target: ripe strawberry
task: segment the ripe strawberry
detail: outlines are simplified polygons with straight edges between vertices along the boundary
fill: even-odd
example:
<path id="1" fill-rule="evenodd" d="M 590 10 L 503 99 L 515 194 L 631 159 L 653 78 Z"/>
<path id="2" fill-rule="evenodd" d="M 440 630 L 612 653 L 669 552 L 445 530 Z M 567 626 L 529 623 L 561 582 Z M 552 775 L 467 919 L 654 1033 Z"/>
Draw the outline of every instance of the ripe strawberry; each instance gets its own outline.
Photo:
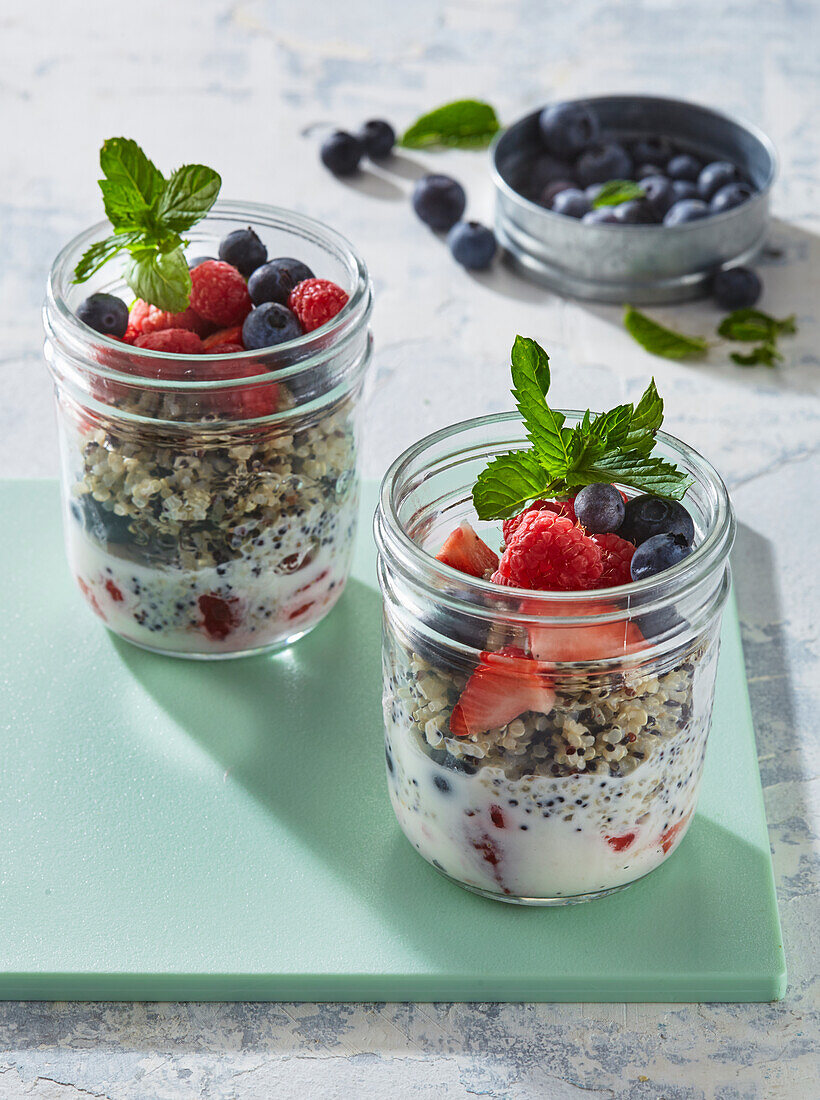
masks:
<path id="1" fill-rule="evenodd" d="M 191 306 L 199 316 L 221 327 L 239 325 L 250 311 L 252 304 L 244 278 L 234 266 L 218 260 L 208 260 L 197 266 L 191 273 L 192 287 L 190 297 Z"/>
<path id="2" fill-rule="evenodd" d="M 219 395 L 222 406 L 227 401 L 234 415 L 243 419 L 252 419 L 272 415 L 277 411 L 279 386 L 275 383 L 237 387 L 232 393 Z M 266 373 L 266 368 L 259 363 L 234 361 L 235 362 L 220 364 L 219 373 L 227 378 L 245 379 Z M 227 345 L 223 349 L 211 348 L 211 354 L 228 353 L 244 350 L 240 347 Z"/>
<path id="3" fill-rule="evenodd" d="M 631 582 L 630 564 L 636 548 L 633 544 L 613 533 L 602 533 L 589 536 L 601 547 L 602 559 L 602 572 L 595 585 L 596 589 L 623 585 Z"/>
<path id="4" fill-rule="evenodd" d="M 483 577 L 486 572 L 497 569 L 499 564 L 498 556 L 483 542 L 469 523 L 464 522 L 450 534 L 436 559 L 463 573 L 476 577 Z"/>
<path id="5" fill-rule="evenodd" d="M 327 323 L 340 312 L 348 300 L 348 294 L 333 282 L 323 279 L 311 278 L 298 283 L 290 293 L 287 306 L 297 316 L 305 333 L 311 332 Z"/>
<path id="6" fill-rule="evenodd" d="M 531 654 L 538 662 L 575 662 L 601 660 L 636 652 L 644 647 L 644 637 L 632 620 L 618 619 L 610 622 L 583 624 L 552 625 L 530 624 L 527 628 Z M 600 615 L 615 611 L 615 606 L 602 600 L 591 604 L 585 603 L 582 610 L 572 601 L 568 600 L 550 605 L 550 614 L 576 616 L 582 613 Z M 525 600 L 520 609 L 525 613 L 542 612 L 543 608 Z"/>
<path id="7" fill-rule="evenodd" d="M 581 590 L 593 587 L 602 571 L 601 549 L 567 516 L 560 515 L 548 508 L 524 513 L 512 535 L 500 560 L 498 568 L 491 578 L 497 584 L 539 590 Z"/>
<path id="8" fill-rule="evenodd" d="M 453 735 L 461 737 L 479 734 L 505 725 L 529 710 L 546 714 L 552 711 L 556 693 L 537 663 L 516 647 L 509 646 L 497 652 L 483 652 L 478 666 L 467 683 L 450 717 L 450 730 Z"/>

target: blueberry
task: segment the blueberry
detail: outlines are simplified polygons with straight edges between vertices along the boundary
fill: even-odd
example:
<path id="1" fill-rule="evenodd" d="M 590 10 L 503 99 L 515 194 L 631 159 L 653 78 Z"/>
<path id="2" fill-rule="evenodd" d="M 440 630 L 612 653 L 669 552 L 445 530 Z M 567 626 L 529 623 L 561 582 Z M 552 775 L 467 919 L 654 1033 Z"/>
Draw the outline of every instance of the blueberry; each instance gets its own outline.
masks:
<path id="1" fill-rule="evenodd" d="M 649 136 L 635 141 L 631 146 L 631 154 L 636 162 L 645 162 L 663 167 L 668 163 L 673 154 L 671 142 L 665 136 Z"/>
<path id="2" fill-rule="evenodd" d="M 198 256 L 189 261 L 188 264 L 189 270 L 193 270 L 201 264 L 207 262 L 216 260 L 216 257 L 210 256 Z"/>
<path id="3" fill-rule="evenodd" d="M 531 162 L 527 174 L 527 181 L 530 193 L 538 196 L 547 185 L 562 180 L 568 181 L 565 186 L 577 186 L 572 177 L 572 168 L 566 162 L 545 153 L 541 155 Z"/>
<path id="4" fill-rule="evenodd" d="M 447 240 L 454 259 L 465 268 L 476 270 L 488 268 L 496 252 L 496 241 L 493 231 L 477 222 L 458 222 L 449 232 Z"/>
<path id="5" fill-rule="evenodd" d="M 613 208 L 614 214 L 618 222 L 622 224 L 650 224 L 656 221 L 650 206 L 642 200 L 630 200 L 619 204 Z"/>
<path id="6" fill-rule="evenodd" d="M 388 747 L 385 745 L 385 753 L 386 763 L 388 770 L 391 774 L 394 774 L 394 763 L 392 755 Z"/>
<path id="7" fill-rule="evenodd" d="M 638 545 L 658 534 L 673 534 L 682 536 L 689 545 L 694 541 L 694 523 L 688 510 L 679 502 L 646 494 L 629 499 L 625 507 L 625 516 L 618 533 L 621 537 Z"/>
<path id="8" fill-rule="evenodd" d="M 375 119 L 366 122 L 359 131 L 357 136 L 367 156 L 376 160 L 385 158 L 390 154 L 394 146 L 396 137 L 394 129 L 387 121 Z"/>
<path id="9" fill-rule="evenodd" d="M 698 198 L 698 193 L 697 184 L 689 180 L 673 179 L 672 185 L 675 201 L 683 199 L 694 199 Z"/>
<path id="10" fill-rule="evenodd" d="M 607 483 L 594 483 L 581 489 L 577 495 L 574 504 L 577 519 L 591 533 L 617 532 L 625 517 L 625 504 L 622 495 L 615 486 Z"/>
<path id="11" fill-rule="evenodd" d="M 538 200 L 541 205 L 549 209 L 552 209 L 552 204 L 556 196 L 560 193 L 567 190 L 577 190 L 577 184 L 567 179 L 560 179 L 552 182 L 545 186 L 541 192 Z"/>
<path id="12" fill-rule="evenodd" d="M 249 227 L 245 229 L 237 229 L 227 234 L 220 242 L 218 251 L 219 259 L 237 268 L 246 278 L 261 265 L 265 263 L 267 256 L 267 249 L 253 229 Z"/>
<path id="13" fill-rule="evenodd" d="M 95 540 L 104 546 L 108 544 L 117 545 L 126 545 L 134 542 L 134 536 L 130 528 L 131 517 L 118 515 L 100 502 L 96 501 L 91 494 L 84 494 L 71 502 L 71 510 L 74 517 Z"/>
<path id="14" fill-rule="evenodd" d="M 599 124 L 596 116 L 585 104 L 576 102 L 564 102 L 542 109 L 539 118 L 539 127 L 543 141 L 548 151 L 558 157 L 574 157 L 598 137 Z"/>
<path id="15" fill-rule="evenodd" d="M 120 337 L 124 335 L 128 325 L 129 311 L 125 304 L 119 297 L 105 293 L 95 293 L 84 300 L 75 311 L 78 319 L 99 333 Z"/>
<path id="16" fill-rule="evenodd" d="M 554 212 L 574 218 L 581 218 L 591 209 L 589 200 L 583 191 L 575 188 L 571 188 L 560 191 L 554 198 L 551 207 Z"/>
<path id="17" fill-rule="evenodd" d="M 683 199 L 675 202 L 669 209 L 663 219 L 663 225 L 668 226 L 677 226 L 701 219 L 709 214 L 709 206 L 700 199 Z"/>
<path id="18" fill-rule="evenodd" d="M 444 776 L 434 775 L 433 781 L 438 790 L 444 793 L 451 793 L 451 784 Z"/>
<path id="19" fill-rule="evenodd" d="M 710 200 L 710 208 L 713 213 L 720 213 L 733 209 L 749 199 L 753 193 L 753 189 L 749 184 L 737 181 L 726 185 L 718 190 Z"/>
<path id="20" fill-rule="evenodd" d="M 623 146 L 612 140 L 589 147 L 576 161 L 576 173 L 581 184 L 585 186 L 598 182 L 606 182 L 610 180 L 631 178 L 633 163 Z"/>
<path id="21" fill-rule="evenodd" d="M 337 130 L 324 139 L 320 149 L 320 156 L 323 163 L 331 172 L 338 176 L 351 176 L 358 170 L 360 160 L 364 153 L 364 149 L 360 139 L 345 131 Z"/>
<path id="22" fill-rule="evenodd" d="M 649 163 L 643 163 L 636 168 L 634 174 L 635 179 L 641 182 L 645 179 L 656 176 L 665 176 L 664 169 L 658 165 Z"/>
<path id="23" fill-rule="evenodd" d="M 434 230 L 449 230 L 461 219 L 466 206 L 466 195 L 464 189 L 454 178 L 441 174 L 431 174 L 419 179 L 414 188 L 412 198 L 413 208 L 420 219 Z"/>
<path id="24" fill-rule="evenodd" d="M 266 348 L 292 340 L 302 335 L 302 328 L 296 315 L 279 303 L 267 302 L 255 308 L 247 315 L 242 328 L 242 341 L 246 350 L 254 350 Z"/>
<path id="25" fill-rule="evenodd" d="M 721 308 L 730 311 L 754 306 L 758 300 L 762 291 L 761 281 L 755 272 L 750 269 L 739 266 L 718 271 L 713 278 L 712 287 L 712 292 L 716 302 Z"/>
<path id="26" fill-rule="evenodd" d="M 676 200 L 675 194 L 671 180 L 661 174 L 641 179 L 640 184 L 644 192 L 648 205 L 658 219 L 662 219 L 670 207 Z"/>
<path id="27" fill-rule="evenodd" d="M 585 224 L 619 224 L 619 220 L 612 207 L 600 207 L 602 208 L 593 209 L 584 214 L 580 221 Z"/>
<path id="28" fill-rule="evenodd" d="M 604 187 L 604 183 L 601 182 L 590 185 L 583 190 L 591 204 L 600 194 Z"/>
<path id="29" fill-rule="evenodd" d="M 248 288 L 253 304 L 259 305 L 265 302 L 276 302 L 286 305 L 291 291 L 297 283 L 316 277 L 310 268 L 299 260 L 288 257 L 281 257 L 264 264 L 253 272 L 248 282 Z"/>
<path id="30" fill-rule="evenodd" d="M 696 182 L 702 168 L 702 162 L 689 154 L 678 154 L 670 159 L 666 167 L 666 174 L 673 179 Z"/>
<path id="31" fill-rule="evenodd" d="M 475 774 L 478 769 L 476 765 L 471 762 L 469 758 L 455 756 L 445 749 L 434 749 L 428 748 L 427 751 L 430 758 L 438 765 L 449 769 L 453 771 L 460 772 L 469 775 Z"/>
<path id="32" fill-rule="evenodd" d="M 630 571 L 632 579 L 636 581 L 655 575 L 677 564 L 691 553 L 692 548 L 683 536 L 669 533 L 655 535 L 643 542 L 636 550 L 631 560 Z"/>
<path id="33" fill-rule="evenodd" d="M 703 200 L 708 202 L 716 192 L 728 184 L 738 181 L 738 172 L 736 166 L 729 162 L 717 161 L 706 165 L 699 174 L 697 181 L 699 195 Z"/>

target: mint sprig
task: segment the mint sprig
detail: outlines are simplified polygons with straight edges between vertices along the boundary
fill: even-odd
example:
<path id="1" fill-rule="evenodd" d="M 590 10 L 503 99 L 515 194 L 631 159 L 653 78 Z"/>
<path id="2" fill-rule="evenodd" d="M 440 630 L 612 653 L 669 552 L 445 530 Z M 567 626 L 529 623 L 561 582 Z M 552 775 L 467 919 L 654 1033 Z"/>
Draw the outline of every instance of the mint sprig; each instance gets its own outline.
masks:
<path id="1" fill-rule="evenodd" d="M 548 405 L 546 398 L 550 384 L 549 356 L 534 340 L 517 336 L 511 352 L 512 392 L 524 422 L 531 450 L 518 450 L 494 458 L 480 474 L 473 489 L 473 501 L 480 520 L 504 519 L 519 512 L 528 502 L 541 496 L 566 497 L 585 485 L 600 482 L 616 482 L 657 496 L 682 499 L 692 479 L 670 462 L 651 454 L 663 417 L 663 403 L 652 380 L 637 405 L 623 404 L 597 416 L 587 410 L 580 422 L 571 428 L 565 425 L 565 416 Z"/>
<path id="2" fill-rule="evenodd" d="M 690 358 L 702 358 L 708 352 L 708 342 L 702 337 L 685 335 L 658 323 L 631 306 L 626 306 L 624 316 L 624 326 L 633 338 L 650 353 L 663 357 L 678 360 Z"/>
<path id="3" fill-rule="evenodd" d="M 472 99 L 463 99 L 446 104 L 423 115 L 410 126 L 400 139 L 399 145 L 405 148 L 422 148 L 437 146 L 477 149 L 484 148 L 500 128 L 500 123 L 493 107 L 485 102 Z"/>
<path id="4" fill-rule="evenodd" d="M 100 151 L 100 166 L 105 178 L 99 181 L 105 211 L 114 231 L 110 237 L 90 245 L 75 268 L 74 283 L 83 283 L 119 252 L 128 252 L 130 259 L 125 270 L 125 280 L 136 296 L 162 309 L 178 313 L 188 307 L 191 287 L 190 274 L 183 250 L 187 242 L 180 236 L 208 214 L 219 193 L 222 179 L 214 170 L 202 165 L 186 165 L 176 170 L 167 181 L 134 140 L 112 137 L 104 142 Z"/>
<path id="5" fill-rule="evenodd" d="M 620 204 L 624 202 L 645 198 L 645 191 L 638 183 L 628 180 L 610 180 L 603 185 L 591 204 L 594 209 Z"/>

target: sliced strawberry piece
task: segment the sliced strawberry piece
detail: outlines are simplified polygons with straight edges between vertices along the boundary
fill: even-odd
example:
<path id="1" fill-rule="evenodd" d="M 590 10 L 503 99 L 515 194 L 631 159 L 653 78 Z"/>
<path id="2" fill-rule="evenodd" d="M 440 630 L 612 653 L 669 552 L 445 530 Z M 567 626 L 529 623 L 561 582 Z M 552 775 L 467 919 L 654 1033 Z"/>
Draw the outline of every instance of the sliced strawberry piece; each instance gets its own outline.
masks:
<path id="1" fill-rule="evenodd" d="M 660 845 L 665 855 L 669 853 L 671 849 L 678 841 L 679 834 L 685 829 L 691 816 L 691 812 L 663 833 L 659 841 Z"/>
<path id="2" fill-rule="evenodd" d="M 450 717 L 450 730 L 456 736 L 468 736 L 482 733 L 505 725 L 523 713 L 531 711 L 547 714 L 553 709 L 555 692 L 544 671 L 518 648 L 509 646 L 499 651 L 482 653 L 479 664 L 467 683 Z"/>
<path id="3" fill-rule="evenodd" d="M 632 844 L 635 839 L 635 834 L 630 832 L 619 836 L 606 836 L 607 842 L 615 852 L 620 852 L 625 850 Z"/>
<path id="4" fill-rule="evenodd" d="M 210 354 L 215 354 L 220 345 L 237 345 L 244 351 L 244 346 L 242 342 L 242 326 L 238 325 L 225 329 L 220 329 L 204 339 L 202 343 L 203 353 Z"/>
<path id="5" fill-rule="evenodd" d="M 498 555 L 483 542 L 469 523 L 464 522 L 450 534 L 436 559 L 463 573 L 476 577 L 483 577 L 486 572 L 496 570 L 499 563 Z"/>
<path id="6" fill-rule="evenodd" d="M 633 653 L 644 647 L 645 643 L 642 633 L 632 620 L 621 619 L 610 622 L 597 624 L 540 625 L 532 624 L 527 627 L 532 656 L 539 662 L 573 662 L 601 660 Z M 582 609 L 570 601 L 550 605 L 550 613 L 554 615 L 565 614 L 569 616 L 585 613 L 592 614 L 605 614 L 615 610 L 614 606 L 602 601 L 593 605 L 585 604 Z M 523 600 L 522 612 L 542 611 L 541 607 Z"/>

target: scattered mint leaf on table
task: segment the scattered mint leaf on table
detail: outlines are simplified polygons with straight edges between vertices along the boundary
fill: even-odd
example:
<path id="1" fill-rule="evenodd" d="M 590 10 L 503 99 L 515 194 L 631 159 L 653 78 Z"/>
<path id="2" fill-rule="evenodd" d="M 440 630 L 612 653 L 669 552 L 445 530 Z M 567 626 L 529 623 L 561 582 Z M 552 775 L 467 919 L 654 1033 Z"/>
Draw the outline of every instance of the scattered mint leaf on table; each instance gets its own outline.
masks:
<path id="1" fill-rule="evenodd" d="M 740 366 L 748 366 L 762 365 L 773 367 L 784 358 L 777 350 L 776 346 L 772 343 L 763 343 L 752 349 L 748 354 L 736 352 L 730 355 L 731 360 Z"/>
<path id="2" fill-rule="evenodd" d="M 631 306 L 627 306 L 624 315 L 624 325 L 632 337 L 646 350 L 652 354 L 671 359 L 701 358 L 708 352 L 708 342 L 700 337 L 681 334 L 656 322 Z"/>
<path id="3" fill-rule="evenodd" d="M 566 427 L 564 415 L 550 407 L 546 399 L 550 383 L 549 359 L 545 351 L 533 340 L 517 336 L 511 353 L 512 393 L 524 422 L 532 450 L 519 450 L 494 458 L 478 477 L 473 489 L 473 501 L 480 520 L 504 519 L 517 513 L 529 502 L 541 496 L 565 497 L 585 485 L 600 482 L 616 482 L 660 496 L 681 500 L 692 480 L 672 463 L 651 454 L 663 417 L 663 403 L 652 380 L 637 405 L 623 404 L 597 416 L 587 410 L 579 423 L 572 428 Z"/>
<path id="4" fill-rule="evenodd" d="M 213 170 L 203 165 L 187 165 L 175 171 L 167 181 L 135 141 L 124 138 L 112 138 L 105 141 L 100 151 L 100 165 L 105 178 L 99 181 L 106 214 L 115 232 L 110 237 L 90 245 L 75 268 L 74 283 L 82 283 L 119 252 L 128 252 L 130 259 L 125 271 L 125 281 L 136 295 L 161 309 L 179 313 L 189 305 L 191 278 L 182 248 L 185 243 L 180 235 L 202 219 L 212 207 L 221 187 L 221 177 Z"/>
<path id="5" fill-rule="evenodd" d="M 438 146 L 478 149 L 486 147 L 501 127 L 494 108 L 488 103 L 472 99 L 465 99 L 449 103 L 421 116 L 401 137 L 399 145 L 405 148 L 422 148 Z"/>
<path id="6" fill-rule="evenodd" d="M 794 314 L 779 320 L 761 311 L 751 308 L 747 308 L 734 311 L 724 318 L 718 328 L 718 334 L 728 339 L 741 342 L 774 341 L 779 335 L 792 335 L 797 331 Z"/>
<path id="7" fill-rule="evenodd" d="M 612 180 L 605 183 L 591 204 L 594 209 L 622 203 L 628 201 L 645 198 L 645 191 L 637 182 L 626 180 Z"/>

